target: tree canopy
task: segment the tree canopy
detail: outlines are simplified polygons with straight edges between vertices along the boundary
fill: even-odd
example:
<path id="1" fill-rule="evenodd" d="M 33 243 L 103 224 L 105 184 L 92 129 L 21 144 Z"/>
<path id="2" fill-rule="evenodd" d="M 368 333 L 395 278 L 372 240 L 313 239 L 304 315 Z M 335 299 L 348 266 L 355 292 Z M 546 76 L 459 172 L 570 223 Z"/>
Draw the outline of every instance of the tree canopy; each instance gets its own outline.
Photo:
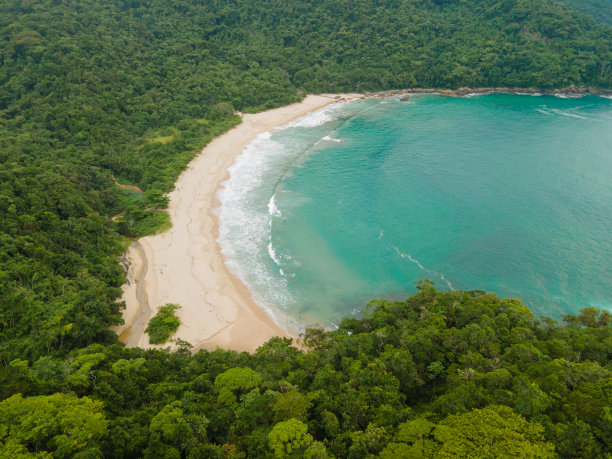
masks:
<path id="1" fill-rule="evenodd" d="M 274 338 L 252 354 L 229 351 L 148 350 L 96 344 L 55 357 L 46 356 L 30 361 L 16 359 L 0 369 L 0 446 L 6 451 L 48 452 L 55 455 L 89 451 L 112 457 L 226 457 L 448 457 L 604 457 L 612 453 L 612 330 L 610 325 L 576 319 L 585 314 L 565 317 L 566 324 L 535 316 L 517 300 L 505 299 L 484 292 L 438 291 L 429 283 L 420 283 L 418 293 L 403 301 L 374 300 L 362 319 L 345 319 L 335 331 L 309 329 L 303 339 L 304 351 L 292 346 L 290 339 Z M 76 436 L 67 444 L 66 435 Z"/>
<path id="2" fill-rule="evenodd" d="M 363 319 L 346 319 L 335 331 L 311 330 L 303 337 L 307 352 L 292 347 L 287 339 L 273 339 L 254 353 L 126 349 L 108 327 L 122 322 L 121 286 L 125 278 L 120 259 L 130 239 L 168 228 L 167 196 L 180 172 L 207 142 L 241 122 L 235 111 L 255 112 L 301 100 L 306 92 L 371 91 L 413 87 L 509 86 L 551 89 L 574 85 L 612 89 L 612 28 L 553 0 L 356 0 L 256 0 L 245 2 L 230 0 L 144 0 L 0 1 L 0 271 L 0 455 L 143 457 L 268 457 L 275 454 L 297 454 L 307 457 L 364 457 L 420 450 L 428 454 L 473 444 L 472 434 L 488 422 L 496 427 L 486 435 L 508 434 L 506 448 L 522 448 L 545 457 L 552 451 L 562 457 L 594 457 L 612 454 L 611 363 L 612 342 L 608 312 L 592 308 L 564 317 L 565 326 L 550 319 L 537 320 L 521 302 L 479 292 L 438 292 L 430 284 L 421 284 L 417 294 L 402 302 L 374 301 Z"/>
<path id="3" fill-rule="evenodd" d="M 79 398 L 65 394 L 57 393 L 52 395 L 23 398 L 20 394 L 16 394 L 0 402 L 0 452 L 3 457 L 16 457 L 33 453 L 40 453 L 45 457 L 86 457 L 99 456 L 101 453 L 98 442 L 107 435 L 107 424 L 102 411 L 102 402 L 94 401 L 87 397 Z"/>
<path id="4" fill-rule="evenodd" d="M 119 262 L 127 237 L 140 237 L 169 227 L 165 195 L 200 147 L 241 120 L 233 111 L 252 112 L 295 102 L 307 92 L 367 91 L 412 87 L 498 86 L 552 88 L 580 85 L 612 88 L 612 29 L 554 0 L 520 0 L 500 1 L 405 0 L 342 2 L 335 0 L 302 1 L 177 1 L 84 0 L 76 3 L 45 0 L 38 2 L 0 1 L 0 102 L 0 353 L 7 359 L 62 353 L 93 343 L 112 343 L 117 340 L 108 327 L 121 322 L 120 286 L 124 278 Z"/>

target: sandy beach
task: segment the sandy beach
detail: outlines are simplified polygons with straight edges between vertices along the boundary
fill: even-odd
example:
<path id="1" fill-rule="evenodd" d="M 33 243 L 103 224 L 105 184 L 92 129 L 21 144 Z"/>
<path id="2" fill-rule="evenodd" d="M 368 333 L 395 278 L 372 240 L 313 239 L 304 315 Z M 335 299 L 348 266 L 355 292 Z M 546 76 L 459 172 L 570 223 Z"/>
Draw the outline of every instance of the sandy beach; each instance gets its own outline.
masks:
<path id="1" fill-rule="evenodd" d="M 182 306 L 177 315 L 182 323 L 174 336 L 192 344 L 194 350 L 204 348 L 212 351 L 218 347 L 240 351 L 253 351 L 274 336 L 291 336 L 288 332 L 282 329 L 254 302 L 250 293 L 240 280 L 229 272 L 217 243 L 218 221 L 211 211 L 220 205 L 216 198 L 217 190 L 228 177 L 227 170 L 247 145 L 259 135 L 330 104 L 363 96 L 356 94 L 309 95 L 302 102 L 260 113 L 244 115 L 241 124 L 209 143 L 180 176 L 173 191 L 169 194 L 170 202 L 168 209 L 173 227 L 163 234 L 146 237 L 132 243 L 126 254 L 127 280 L 123 287 L 123 299 L 127 305 L 123 315 L 126 324 L 114 329 L 127 345 L 133 347 L 160 347 L 150 345 L 145 329 L 150 318 L 163 304 L 176 303 Z"/>

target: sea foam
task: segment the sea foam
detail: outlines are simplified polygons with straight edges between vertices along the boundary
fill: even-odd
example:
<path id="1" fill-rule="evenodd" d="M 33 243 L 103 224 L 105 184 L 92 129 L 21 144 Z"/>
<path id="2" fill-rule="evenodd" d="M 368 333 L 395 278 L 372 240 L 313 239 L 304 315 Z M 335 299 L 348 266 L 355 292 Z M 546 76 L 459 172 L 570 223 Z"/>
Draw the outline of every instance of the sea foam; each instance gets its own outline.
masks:
<path id="1" fill-rule="evenodd" d="M 394 247 L 395 250 L 401 258 L 405 258 L 414 263 L 422 270 L 425 271 L 429 271 L 424 268 L 424 267 L 419 261 L 415 259 L 409 254 L 401 252 L 397 247 Z"/>
<path id="2" fill-rule="evenodd" d="M 268 203 L 268 207 L 269 213 L 270 216 L 279 217 L 283 216 L 281 212 L 278 208 L 275 203 L 275 195 L 272 195 Z"/>
<path id="3" fill-rule="evenodd" d="M 292 326 L 290 319 L 279 309 L 273 306 L 277 304 L 290 304 L 294 301 L 288 291 L 284 277 L 274 274 L 272 266 L 264 261 L 271 258 L 275 265 L 282 271 L 270 240 L 270 219 L 280 214 L 280 210 L 276 207 L 273 197 L 262 201 L 262 197 L 273 195 L 273 187 L 274 181 L 270 182 L 270 167 L 282 161 L 285 154 L 283 146 L 272 139 L 269 133 L 259 135 L 236 159 L 235 162 L 228 170 L 230 178 L 222 184 L 218 197 L 222 204 L 219 210 L 219 236 L 218 240 L 228 268 L 246 284 L 258 304 L 265 308 L 267 312 L 277 323 Z M 264 206 L 267 201 L 268 209 Z"/>
<path id="4" fill-rule="evenodd" d="M 321 141 L 322 140 L 324 140 L 339 143 L 343 141 L 341 139 L 333 138 L 330 136 L 329 135 L 322 137 Z"/>
<path id="5" fill-rule="evenodd" d="M 337 115 L 335 108 L 336 108 L 338 104 L 335 104 L 316 112 L 311 113 L 292 122 L 287 125 L 289 127 L 304 127 L 306 128 L 320 126 L 333 120 L 334 120 Z"/>
<path id="6" fill-rule="evenodd" d="M 553 109 L 552 111 L 557 114 L 564 116 L 582 119 L 587 119 L 589 118 L 579 115 L 557 109 Z"/>
<path id="7" fill-rule="evenodd" d="M 219 219 L 219 244 L 229 269 L 242 280 L 251 292 L 255 300 L 279 325 L 300 331 L 301 325 L 286 311 L 294 308 L 296 301 L 288 287 L 288 279 L 296 275 L 284 269 L 283 260 L 292 260 L 289 255 L 285 256 L 274 244 L 272 238 L 273 221 L 283 215 L 276 202 L 277 185 L 311 148 L 303 145 L 295 149 L 285 147 L 282 143 L 275 141 L 273 133 L 267 132 L 261 134 L 245 148 L 228 170 L 230 178 L 223 183 L 217 195 L 222 205 L 217 211 Z M 275 128 L 275 133 L 291 127 L 310 128 L 321 126 L 335 119 L 339 115 L 338 104 L 334 104 L 322 110 L 308 114 L 283 126 Z M 327 135 L 322 139 L 337 142 L 341 140 Z M 292 264 L 300 265 L 296 259 Z"/>
<path id="8" fill-rule="evenodd" d="M 407 259 L 411 262 L 415 264 L 423 271 L 434 275 L 439 278 L 448 286 L 450 290 L 454 290 L 454 289 L 450 281 L 447 280 L 444 275 L 436 271 L 429 269 L 425 268 L 417 259 L 413 258 L 410 254 L 402 252 L 398 248 L 394 246 L 393 248 L 401 258 Z"/>

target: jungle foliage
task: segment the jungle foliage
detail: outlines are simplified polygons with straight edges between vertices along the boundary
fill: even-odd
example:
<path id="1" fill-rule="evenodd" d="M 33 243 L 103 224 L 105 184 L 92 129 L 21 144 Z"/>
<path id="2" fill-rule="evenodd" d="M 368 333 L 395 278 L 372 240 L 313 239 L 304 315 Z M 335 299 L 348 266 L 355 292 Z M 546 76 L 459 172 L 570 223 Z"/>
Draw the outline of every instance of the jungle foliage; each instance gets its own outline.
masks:
<path id="1" fill-rule="evenodd" d="M 390 458 L 433 457 L 604 457 L 612 453 L 612 332 L 609 312 L 589 307 L 576 316 L 566 315 L 564 326 L 551 319 L 537 319 L 519 300 L 503 299 L 483 292 L 437 291 L 430 282 L 421 282 L 415 295 L 402 302 L 374 300 L 367 307 L 363 319 L 345 319 L 336 331 L 308 330 L 302 341 L 307 351 L 292 347 L 288 339 L 274 338 L 252 354 L 221 350 L 191 353 L 187 347 L 174 352 L 125 348 L 121 345 L 94 344 L 61 357 L 44 356 L 32 361 L 16 359 L 0 368 L 0 435 L 0 456 L 15 451 L 47 451 L 59 457 L 98 451 L 106 457 L 386 457 Z M 64 439 L 68 429 L 76 436 L 73 443 Z M 90 437 L 78 432 L 91 431 Z"/>
<path id="2" fill-rule="evenodd" d="M 91 344 L 117 342 L 108 327 L 121 321 L 119 297 L 123 274 L 118 262 L 126 243 L 124 237 L 138 237 L 158 231 L 170 225 L 163 209 L 176 178 L 203 145 L 241 120 L 233 111 L 258 111 L 299 100 L 305 92 L 378 90 L 404 87 L 513 86 L 552 88 L 574 84 L 612 88 L 611 29 L 553 0 L 463 1 L 404 0 L 341 2 L 335 0 L 175 1 L 148 0 L 16 1 L 0 0 L 0 245 L 0 354 L 7 360 L 60 354 Z M 138 185 L 142 194 L 114 186 L 115 176 L 120 183 Z"/>
<path id="3" fill-rule="evenodd" d="M 468 416 L 480 416 L 498 429 L 490 435 L 508 434 L 517 444 L 546 456 L 553 448 L 562 456 L 603 454 L 610 451 L 609 329 L 604 313 L 590 310 L 560 326 L 551 321 L 537 322 L 523 306 L 485 294 L 422 292 L 405 303 L 378 302 L 363 320 L 349 319 L 335 332 L 311 331 L 305 338 L 312 350 L 306 354 L 275 339 L 252 355 L 224 351 L 189 353 L 186 349 L 174 353 L 123 348 L 109 327 L 121 322 L 120 288 L 125 276 L 119 261 L 129 239 L 153 233 L 168 225 L 165 195 L 196 152 L 211 139 L 241 122 L 235 111 L 254 112 L 300 100 L 306 92 L 368 91 L 412 87 L 505 86 L 555 88 L 576 85 L 612 88 L 612 29 L 553 0 L 361 0 L 355 1 L 101 0 L 0 0 L 0 400 L 0 441 L 3 455 L 51 452 L 56 456 L 204 456 L 329 455 L 359 457 L 421 449 L 443 455 L 445 445 L 465 445 L 466 434 L 461 425 L 481 425 Z M 118 188 L 114 181 L 138 186 L 141 192 Z M 51 419 L 19 413 L 53 412 Z"/>
<path id="4" fill-rule="evenodd" d="M 564 3 L 590 16 L 598 22 L 605 23 L 612 25 L 612 0 L 563 0 Z"/>

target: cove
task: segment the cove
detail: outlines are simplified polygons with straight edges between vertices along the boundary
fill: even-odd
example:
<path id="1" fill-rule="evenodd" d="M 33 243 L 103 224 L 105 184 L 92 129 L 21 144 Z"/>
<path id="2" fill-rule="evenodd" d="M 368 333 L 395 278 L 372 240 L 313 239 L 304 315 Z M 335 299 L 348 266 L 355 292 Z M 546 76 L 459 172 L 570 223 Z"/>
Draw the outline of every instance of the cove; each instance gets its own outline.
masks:
<path id="1" fill-rule="evenodd" d="M 361 100 L 329 107 L 255 139 L 237 160 L 221 193 L 219 242 L 229 268 L 242 279 L 258 302 L 283 326 L 300 330 L 311 325 L 335 326 L 342 317 L 362 315 L 366 302 L 374 298 L 402 299 L 415 292 L 414 283 L 426 276 L 440 289 L 487 290 L 504 297 L 518 298 L 537 314 L 555 317 L 589 306 L 612 307 L 612 101 L 603 97 L 564 98 L 548 96 L 494 94 L 459 98 L 415 94 L 405 103 L 398 98 Z"/>

